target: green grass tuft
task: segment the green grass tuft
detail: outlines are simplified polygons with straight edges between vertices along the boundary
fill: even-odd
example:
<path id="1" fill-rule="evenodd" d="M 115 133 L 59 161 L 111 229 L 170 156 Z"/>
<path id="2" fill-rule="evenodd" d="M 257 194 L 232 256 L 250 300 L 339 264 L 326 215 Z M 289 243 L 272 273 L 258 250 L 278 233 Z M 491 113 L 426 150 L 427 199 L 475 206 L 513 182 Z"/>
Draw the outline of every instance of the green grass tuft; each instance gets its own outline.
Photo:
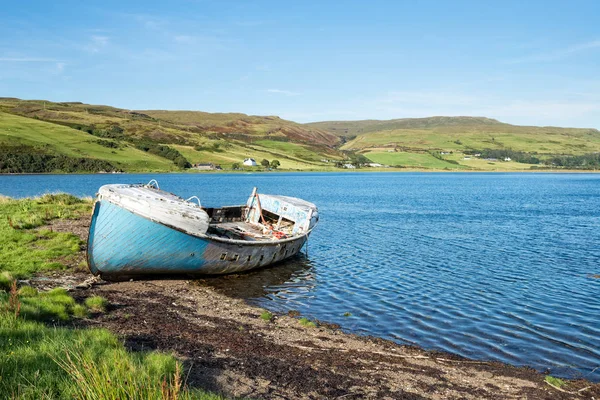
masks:
<path id="1" fill-rule="evenodd" d="M 57 193 L 53 194 L 45 194 L 38 198 L 37 199 L 38 204 L 56 204 L 64 206 L 74 205 L 78 204 L 82 204 L 86 202 L 86 201 L 70 194 L 64 193 Z"/>
<path id="2" fill-rule="evenodd" d="M 82 244 L 80 239 L 75 234 L 54 232 L 49 228 L 37 229 L 55 219 L 64 219 L 79 218 L 88 214 L 91 207 L 91 202 L 65 194 L 48 194 L 41 197 L 6 201 L 0 202 L 0 271 L 0 288 L 7 289 L 6 284 L 12 279 L 23 279 L 41 271 L 66 268 L 58 259 L 78 253 Z"/>
<path id="3" fill-rule="evenodd" d="M 39 293 L 38 293 L 37 289 L 34 288 L 29 286 L 24 286 L 20 288 L 18 292 L 19 296 L 24 297 L 34 297 L 38 296 Z"/>
<path id="4" fill-rule="evenodd" d="M 299 319 L 300 324 L 305 327 L 310 328 L 314 328 L 316 327 L 316 323 L 304 317 L 303 317 Z"/>
<path id="5" fill-rule="evenodd" d="M 108 304 L 108 301 L 104 298 L 100 296 L 91 296 L 85 300 L 85 304 L 88 309 L 93 312 L 105 312 Z"/>
<path id="6" fill-rule="evenodd" d="M 19 299 L 21 303 L 21 314 L 24 318 L 34 320 L 58 320 L 67 321 L 74 313 L 74 309 L 78 306 L 73 298 L 63 289 L 53 289 L 52 291 L 39 293 L 36 289 L 27 286 L 23 286 L 19 291 Z M 3 296 L 0 292 L 0 298 Z"/>
<path id="7" fill-rule="evenodd" d="M 6 271 L 2 271 L 4 272 L 0 272 L 0 290 L 4 290 L 7 291 L 10 289 L 12 283 L 15 279 L 10 272 Z"/>
<path id="8" fill-rule="evenodd" d="M 269 322 L 273 320 L 273 314 L 267 311 L 263 311 L 259 317 L 265 321 Z"/>
<path id="9" fill-rule="evenodd" d="M 565 385 L 566 385 L 566 382 L 563 380 L 559 378 L 554 377 L 550 375 L 548 375 L 545 377 L 545 381 L 551 385 L 560 388 Z"/>
<path id="10" fill-rule="evenodd" d="M 77 318 L 87 318 L 89 315 L 88 309 L 83 305 L 79 304 L 74 304 L 71 309 L 72 311 L 72 315 Z"/>

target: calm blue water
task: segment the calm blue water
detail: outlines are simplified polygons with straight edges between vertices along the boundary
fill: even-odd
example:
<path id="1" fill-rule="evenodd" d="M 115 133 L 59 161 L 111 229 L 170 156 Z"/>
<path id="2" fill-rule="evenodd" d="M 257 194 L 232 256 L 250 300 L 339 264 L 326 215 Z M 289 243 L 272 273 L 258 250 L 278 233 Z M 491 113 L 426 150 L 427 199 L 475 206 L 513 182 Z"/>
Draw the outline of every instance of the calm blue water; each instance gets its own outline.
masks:
<path id="1" fill-rule="evenodd" d="M 387 338 L 432 349 L 440 349 L 476 359 L 492 359 L 520 365 L 527 365 L 559 375 L 578 376 L 600 381 L 600 358 L 600 280 L 592 276 L 600 273 L 600 174 L 532 174 L 334 173 L 298 174 L 225 174 L 0 176 L 0 194 L 19 197 L 63 190 L 78 195 L 93 195 L 101 184 L 117 182 L 146 182 L 156 177 L 163 189 L 185 196 L 198 195 L 206 206 L 242 204 L 256 185 L 262 193 L 275 193 L 300 197 L 318 204 L 321 219 L 309 242 L 308 254 L 278 267 L 209 282 L 218 288 L 277 311 L 298 310 L 304 315 L 341 324 L 346 330 Z"/>

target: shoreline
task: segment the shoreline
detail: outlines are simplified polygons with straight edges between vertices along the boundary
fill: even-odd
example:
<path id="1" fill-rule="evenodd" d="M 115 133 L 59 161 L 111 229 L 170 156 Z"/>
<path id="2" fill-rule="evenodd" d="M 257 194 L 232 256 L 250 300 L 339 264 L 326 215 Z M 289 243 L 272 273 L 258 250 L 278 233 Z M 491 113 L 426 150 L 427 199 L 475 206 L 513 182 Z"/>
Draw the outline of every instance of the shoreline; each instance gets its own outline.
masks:
<path id="1" fill-rule="evenodd" d="M 454 170 L 434 169 L 400 168 L 362 168 L 358 169 L 318 170 L 288 170 L 266 171 L 178 171 L 159 171 L 137 172 L 103 173 L 78 172 L 70 173 L 53 172 L 27 173 L 0 173 L 0 176 L 51 176 L 55 175 L 59 176 L 76 175 L 98 175 L 102 176 L 121 175 L 179 174 L 218 175 L 224 174 L 231 175 L 264 174 L 282 174 L 289 173 L 293 174 L 310 173 L 444 173 L 459 173 L 463 174 L 468 173 L 479 174 L 483 173 L 496 174 L 538 174 L 542 173 L 549 174 L 599 174 L 600 170 L 587 170 L 537 169 L 531 170 L 527 169 L 519 170 L 464 170 L 458 169 Z"/>
<path id="2" fill-rule="evenodd" d="M 294 311 L 266 319 L 264 309 L 248 304 L 245 300 L 229 297 L 208 286 L 181 279 L 136 280 L 116 283 L 99 281 L 85 289 L 77 288 L 78 284 L 92 276 L 87 272 L 77 272 L 73 269 L 82 261 L 85 253 L 81 251 L 70 263 L 68 270 L 41 274 L 27 282 L 43 290 L 58 286 L 69 288 L 72 296 L 77 299 L 97 294 L 109 300 L 107 313 L 74 322 L 76 328 L 101 327 L 117 334 L 131 351 L 157 350 L 174 353 L 184 364 L 188 385 L 236 397 L 291 399 L 368 398 L 438 399 L 455 398 L 478 399 L 528 398 L 543 399 L 600 398 L 600 384 L 582 380 L 571 380 L 561 389 L 546 383 L 544 374 L 527 367 L 519 367 L 499 362 L 466 359 L 452 354 L 403 345 L 384 339 L 342 332 L 338 326 L 316 321 L 315 327 L 303 323 Z M 70 232 L 85 240 L 90 220 L 52 221 L 49 226 L 56 232 Z"/>

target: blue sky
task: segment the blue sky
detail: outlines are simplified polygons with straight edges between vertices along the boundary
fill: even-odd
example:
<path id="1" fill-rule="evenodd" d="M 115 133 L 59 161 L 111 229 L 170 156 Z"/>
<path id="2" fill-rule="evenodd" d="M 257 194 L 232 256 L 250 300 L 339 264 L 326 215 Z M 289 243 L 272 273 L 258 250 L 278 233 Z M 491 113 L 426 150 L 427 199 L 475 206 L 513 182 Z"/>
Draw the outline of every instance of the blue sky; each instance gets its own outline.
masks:
<path id="1" fill-rule="evenodd" d="M 326 120 L 383 119 L 440 115 L 481 115 L 516 124 L 551 125 L 600 128 L 600 1 L 360 1 L 179 1 L 163 2 L 111 1 L 6 2 L 0 9 L 0 96 L 104 104 L 131 109 L 179 109 L 271 115 L 302 122 Z"/>

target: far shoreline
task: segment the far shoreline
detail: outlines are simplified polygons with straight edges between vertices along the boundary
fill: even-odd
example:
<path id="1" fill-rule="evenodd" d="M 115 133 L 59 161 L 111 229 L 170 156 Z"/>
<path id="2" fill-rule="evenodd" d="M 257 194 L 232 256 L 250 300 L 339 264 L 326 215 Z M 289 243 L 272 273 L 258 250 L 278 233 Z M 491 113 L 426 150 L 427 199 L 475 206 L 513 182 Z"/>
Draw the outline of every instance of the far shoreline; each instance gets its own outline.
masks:
<path id="1" fill-rule="evenodd" d="M 586 174 L 595 174 L 600 173 L 600 170 L 556 169 L 512 170 L 464 170 L 458 169 L 454 170 L 436 169 L 400 168 L 361 168 L 357 169 L 321 170 L 289 170 L 255 171 L 232 170 L 214 171 L 206 170 L 191 171 L 187 170 L 181 171 L 143 171 L 111 173 L 91 172 L 45 172 L 23 173 L 0 173 L 0 176 L 29 176 L 40 175 L 44 176 L 81 175 L 100 175 L 104 176 L 117 175 L 140 175 L 159 174 L 163 175 L 176 174 L 183 174 L 190 175 L 194 174 L 205 175 L 224 175 L 273 174 L 332 173 L 330 174 L 341 173 L 421 173 L 444 174 L 448 173 L 475 174 L 487 173 L 492 174 Z"/>

